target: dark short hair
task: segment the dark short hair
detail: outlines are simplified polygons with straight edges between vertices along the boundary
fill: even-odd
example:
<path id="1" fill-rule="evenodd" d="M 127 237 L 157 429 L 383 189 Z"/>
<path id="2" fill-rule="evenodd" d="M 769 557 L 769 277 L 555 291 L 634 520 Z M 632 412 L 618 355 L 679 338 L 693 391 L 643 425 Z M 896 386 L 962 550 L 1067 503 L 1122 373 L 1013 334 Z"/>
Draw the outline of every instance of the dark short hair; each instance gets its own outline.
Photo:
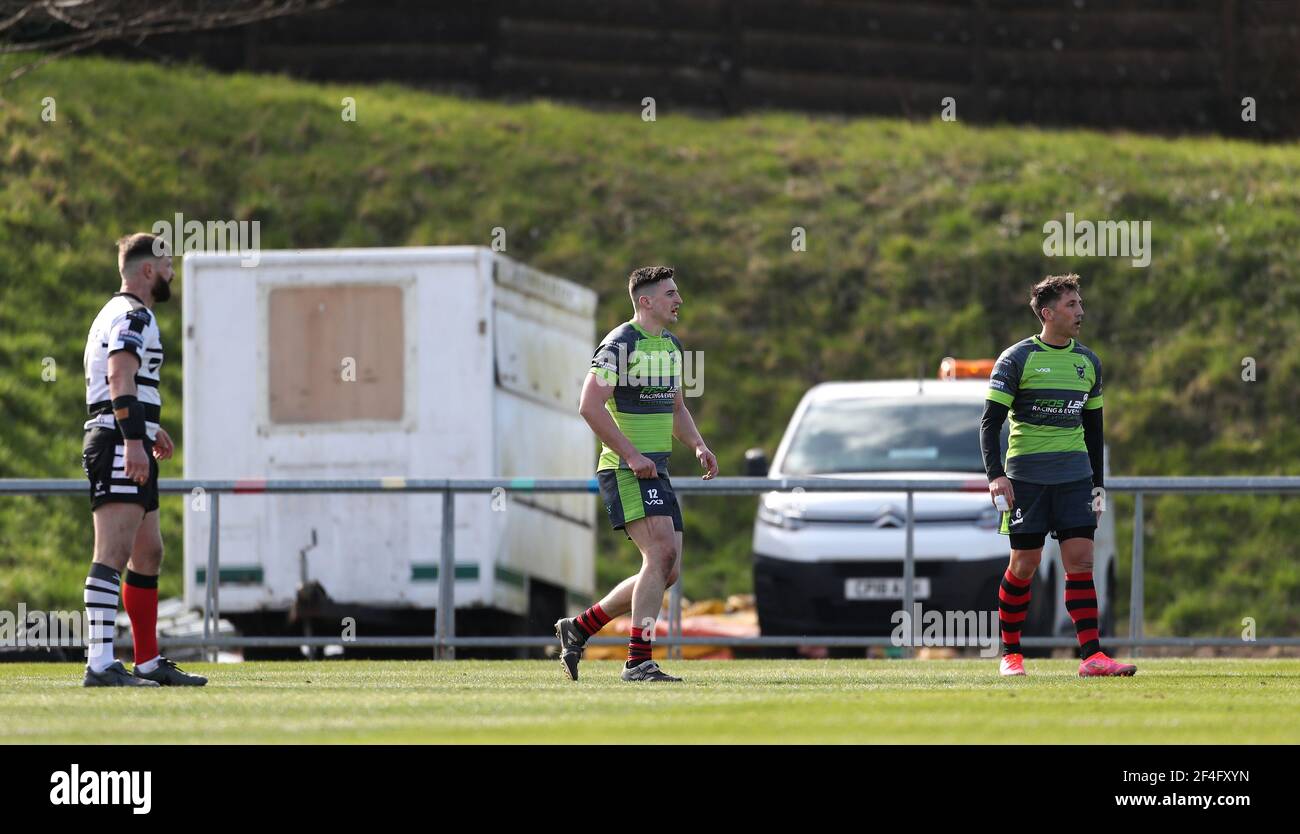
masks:
<path id="1" fill-rule="evenodd" d="M 124 236 L 117 241 L 119 270 L 124 271 L 128 263 L 134 260 L 147 257 L 151 258 L 167 256 L 168 252 L 165 240 L 160 238 L 156 235 L 148 233 L 135 233 Z M 155 251 L 155 245 L 164 254 L 160 255 Z"/>
<path id="2" fill-rule="evenodd" d="M 637 292 L 640 288 L 649 286 L 674 277 L 674 269 L 666 266 L 648 266 L 633 270 L 629 277 L 628 288 L 630 296 L 635 307 L 637 299 Z"/>
<path id="3" fill-rule="evenodd" d="M 1043 309 L 1051 306 L 1068 291 L 1079 292 L 1080 277 L 1076 274 L 1047 276 L 1032 287 L 1030 305 L 1036 316 L 1041 322 Z"/>

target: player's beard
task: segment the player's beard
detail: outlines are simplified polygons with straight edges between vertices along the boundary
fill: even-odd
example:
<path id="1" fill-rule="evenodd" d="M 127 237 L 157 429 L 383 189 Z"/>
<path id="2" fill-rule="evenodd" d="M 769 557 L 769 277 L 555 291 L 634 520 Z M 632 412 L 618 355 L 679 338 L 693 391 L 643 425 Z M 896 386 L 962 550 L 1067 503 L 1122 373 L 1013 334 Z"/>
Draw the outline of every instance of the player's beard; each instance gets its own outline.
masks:
<path id="1" fill-rule="evenodd" d="M 165 280 L 159 279 L 152 289 L 151 294 L 155 302 L 165 302 L 170 299 L 171 295 L 170 283 Z"/>

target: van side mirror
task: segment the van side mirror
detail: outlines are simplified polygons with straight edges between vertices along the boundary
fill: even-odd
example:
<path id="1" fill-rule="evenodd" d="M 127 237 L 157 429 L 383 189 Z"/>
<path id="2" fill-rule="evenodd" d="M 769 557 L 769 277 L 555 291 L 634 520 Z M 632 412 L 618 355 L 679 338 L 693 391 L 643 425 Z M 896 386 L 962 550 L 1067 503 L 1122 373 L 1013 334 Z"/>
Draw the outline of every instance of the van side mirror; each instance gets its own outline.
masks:
<path id="1" fill-rule="evenodd" d="M 769 470 L 769 463 L 764 450 L 758 447 L 749 449 L 745 452 L 744 475 L 748 477 L 767 477 Z"/>

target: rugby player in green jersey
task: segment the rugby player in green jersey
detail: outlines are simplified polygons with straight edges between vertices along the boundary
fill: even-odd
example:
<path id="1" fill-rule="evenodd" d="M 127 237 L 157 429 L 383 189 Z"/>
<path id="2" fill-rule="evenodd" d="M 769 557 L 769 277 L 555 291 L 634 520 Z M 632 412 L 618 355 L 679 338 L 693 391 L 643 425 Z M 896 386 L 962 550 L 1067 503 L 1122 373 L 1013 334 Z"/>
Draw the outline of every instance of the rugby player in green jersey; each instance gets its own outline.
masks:
<path id="1" fill-rule="evenodd" d="M 631 272 L 628 289 L 634 306 L 634 318 L 611 331 L 598 346 L 582 391 L 580 413 L 603 444 L 596 474 L 612 527 L 623 530 L 639 549 L 644 559 L 639 573 L 624 580 L 600 601 L 579 616 L 556 621 L 556 632 L 561 644 L 561 663 L 571 679 L 576 680 L 585 641 L 613 618 L 631 612 L 632 622 L 628 659 L 621 677 L 627 681 L 681 681 L 663 672 L 651 657 L 651 644 L 665 589 L 677 581 L 682 553 L 683 528 L 681 511 L 669 479 L 668 463 L 674 437 L 692 449 L 708 480 L 717 475 L 718 462 L 703 440 L 686 405 L 681 385 L 682 345 L 665 327 L 676 322 L 682 301 L 670 267 L 643 267 Z"/>
<path id="2" fill-rule="evenodd" d="M 1010 562 L 999 587 L 999 615 L 1002 646 L 1001 675 L 1025 675 L 1019 637 L 1030 602 L 1031 581 L 1040 560 L 1047 532 L 1058 538 L 1065 576 L 1064 602 L 1075 626 L 1081 653 L 1080 676 L 1132 676 L 1137 667 L 1116 662 L 1103 653 L 1099 641 L 1097 600 L 1093 576 L 1093 538 L 1101 510 L 1092 490 L 1103 486 L 1102 364 L 1094 352 L 1076 342 L 1084 316 L 1078 275 L 1048 276 L 1033 287 L 1029 304 L 1042 326 L 1041 332 L 1004 350 L 993 368 L 981 428 L 981 445 L 991 497 L 1002 512 L 1001 532 L 1009 536 Z M 1011 424 L 1005 471 L 1001 462 L 999 434 L 1009 413 Z"/>

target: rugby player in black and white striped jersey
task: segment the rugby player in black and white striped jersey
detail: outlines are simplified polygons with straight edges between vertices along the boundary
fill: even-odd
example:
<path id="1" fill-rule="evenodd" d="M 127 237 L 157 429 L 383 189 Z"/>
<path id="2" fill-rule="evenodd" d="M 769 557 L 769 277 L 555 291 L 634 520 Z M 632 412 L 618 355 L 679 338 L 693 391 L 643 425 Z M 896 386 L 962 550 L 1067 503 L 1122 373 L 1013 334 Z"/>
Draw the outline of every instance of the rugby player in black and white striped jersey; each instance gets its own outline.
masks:
<path id="1" fill-rule="evenodd" d="M 89 419 L 84 425 L 83 467 L 89 480 L 95 539 L 94 554 L 84 591 L 87 619 L 87 664 L 84 686 L 204 685 L 207 679 L 184 672 L 158 652 L 156 631 L 158 578 L 163 552 L 158 513 L 158 462 L 170 458 L 175 447 L 161 424 L 160 370 L 165 355 L 152 307 L 170 298 L 170 284 L 174 277 L 171 258 L 161 238 L 137 232 L 118 241 L 118 262 L 122 288 L 99 311 L 89 331 L 84 356 Z M 130 673 L 114 658 L 113 636 L 119 596 L 123 599 L 132 624 L 135 669 Z M 120 580 L 125 569 L 125 588 Z"/>

